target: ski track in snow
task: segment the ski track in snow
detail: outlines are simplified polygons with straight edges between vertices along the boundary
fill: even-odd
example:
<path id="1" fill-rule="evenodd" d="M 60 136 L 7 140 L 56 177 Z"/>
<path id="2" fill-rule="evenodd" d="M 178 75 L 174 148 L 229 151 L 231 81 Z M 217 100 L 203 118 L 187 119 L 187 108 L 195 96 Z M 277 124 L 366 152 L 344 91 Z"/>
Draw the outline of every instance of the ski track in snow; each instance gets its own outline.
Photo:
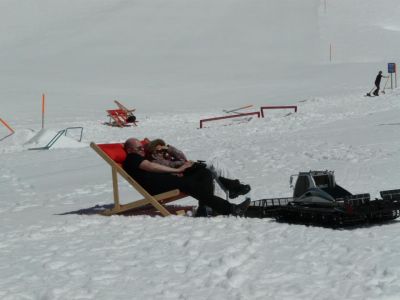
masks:
<path id="1" fill-rule="evenodd" d="M 2 174 L 0 176 L 0 180 L 1 184 L 8 187 L 7 196 L 3 196 L 9 201 L 4 201 L 4 204 L 0 208 L 0 213 L 4 213 L 10 210 L 14 212 L 17 212 L 25 209 L 29 209 L 38 206 L 38 195 L 36 194 L 34 186 L 30 184 L 25 182 L 16 174 L 10 169 L 8 169 L 0 165 L 0 169 L 2 170 Z"/>
<path id="2" fill-rule="evenodd" d="M 352 230 L 334 230 L 276 223 L 269 220 L 251 220 L 219 217 L 212 219 L 195 220 L 190 218 L 172 217 L 167 219 L 142 217 L 129 218 L 76 217 L 63 221 L 57 221 L 52 227 L 45 223 L 18 229 L 2 237 L 14 242 L 0 249 L 2 257 L 11 255 L 10 248 L 18 251 L 21 244 L 29 247 L 30 251 L 19 258 L 19 263 L 12 267 L 2 264 L 1 271 L 7 278 L 3 283 L 3 289 L 8 286 L 13 287 L 1 295 L 7 299 L 7 295 L 31 298 L 77 298 L 85 296 L 89 299 L 126 296 L 123 289 L 129 287 L 135 291 L 134 299 L 197 298 L 228 298 L 243 297 L 277 299 L 290 299 L 295 296 L 301 299 L 358 299 L 367 293 L 372 299 L 399 289 L 398 277 L 400 270 L 395 262 L 400 258 L 391 233 L 399 229 L 399 225 L 389 224 L 378 227 Z M 43 287 L 41 282 L 51 280 L 51 287 Z M 107 228 L 107 234 L 98 233 L 98 228 Z M 298 282 L 311 282 L 316 284 L 299 286 Z M 154 289 L 140 288 L 153 283 Z M 355 244 L 349 241 L 355 238 L 359 241 Z M 325 287 L 318 290 L 314 285 Z"/>

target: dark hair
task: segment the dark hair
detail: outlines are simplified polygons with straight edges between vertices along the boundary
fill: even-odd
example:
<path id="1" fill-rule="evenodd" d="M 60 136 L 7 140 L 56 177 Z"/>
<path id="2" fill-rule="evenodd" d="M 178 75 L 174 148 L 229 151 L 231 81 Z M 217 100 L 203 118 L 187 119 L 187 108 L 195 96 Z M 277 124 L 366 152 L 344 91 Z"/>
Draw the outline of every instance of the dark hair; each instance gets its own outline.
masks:
<path id="1" fill-rule="evenodd" d="M 132 142 L 129 138 L 128 140 L 126 140 L 124 144 L 123 144 L 125 152 L 126 151 L 128 150 L 126 149 L 132 146 Z"/>
<path id="2" fill-rule="evenodd" d="M 153 140 L 147 145 L 146 152 L 150 154 L 154 152 L 155 148 L 159 145 L 164 146 L 166 145 L 165 141 L 161 139 L 157 139 Z"/>

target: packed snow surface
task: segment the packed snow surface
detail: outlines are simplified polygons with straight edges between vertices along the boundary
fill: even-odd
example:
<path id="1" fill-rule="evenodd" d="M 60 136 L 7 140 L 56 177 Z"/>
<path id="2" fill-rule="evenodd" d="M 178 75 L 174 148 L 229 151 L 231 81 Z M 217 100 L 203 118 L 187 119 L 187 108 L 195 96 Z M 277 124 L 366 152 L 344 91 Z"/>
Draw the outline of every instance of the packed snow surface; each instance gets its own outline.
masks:
<path id="1" fill-rule="evenodd" d="M 213 218 L 126 216 L 104 217 L 90 212 L 113 201 L 110 167 L 89 147 L 90 142 L 122 142 L 131 137 L 161 138 L 185 152 L 189 158 L 218 161 L 233 177 L 251 185 L 251 199 L 291 196 L 289 176 L 307 170 L 334 170 L 337 182 L 353 193 L 370 193 L 372 198 L 379 197 L 379 191 L 400 188 L 400 90 L 388 89 L 379 97 L 366 97 L 380 68 L 386 73 L 386 62 L 398 62 L 399 2 L 395 0 L 216 1 L 76 1 L 27 0 L 22 3 L 7 0 L 0 3 L 0 56 L 2 63 L 0 99 L 1 117 L 16 131 L 1 141 L 9 132 L 3 125 L 0 129 L 0 299 L 268 299 L 400 299 L 400 221 L 367 226 L 338 229 L 279 223 L 272 219 L 251 219 L 221 216 Z M 253 104 L 247 111 L 258 111 L 261 105 L 282 104 L 297 105 L 299 111 L 287 110 L 265 111 L 265 118 L 254 117 L 204 123 L 205 128 L 199 129 L 199 119 L 227 115 L 222 111 Z M 117 128 L 104 125 L 107 120 L 105 110 L 115 108 L 114 99 L 137 111 L 138 127 Z M 48 150 L 27 150 L 33 147 L 46 146 L 56 133 L 70 127 L 83 127 L 83 140 L 79 142 L 79 131 L 68 131 Z M 126 203 L 141 198 L 122 178 L 119 182 L 121 202 Z M 46 125 L 41 129 L 41 94 L 46 94 Z M 177 203 L 196 205 L 195 199 L 187 198 Z M 329 44 L 333 45 L 333 57 L 329 59 Z M 241 197 L 231 201 L 237 204 L 245 199 Z"/>

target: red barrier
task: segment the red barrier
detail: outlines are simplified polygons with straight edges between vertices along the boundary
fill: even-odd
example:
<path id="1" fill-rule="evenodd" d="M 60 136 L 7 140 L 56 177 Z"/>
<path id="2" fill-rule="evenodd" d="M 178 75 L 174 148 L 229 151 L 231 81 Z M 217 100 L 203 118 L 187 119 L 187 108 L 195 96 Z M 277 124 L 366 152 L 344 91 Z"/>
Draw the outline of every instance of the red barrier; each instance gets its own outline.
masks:
<path id="1" fill-rule="evenodd" d="M 297 106 L 264 106 L 260 107 L 260 109 L 262 118 L 264 118 L 264 110 L 267 109 L 294 109 L 294 112 L 297 112 Z"/>
<path id="2" fill-rule="evenodd" d="M 250 112 L 248 113 L 241 113 L 236 115 L 232 115 L 217 117 L 209 118 L 200 120 L 200 128 L 203 128 L 203 123 L 205 122 L 219 120 L 232 118 L 236 118 L 246 116 L 257 115 L 258 118 L 260 118 L 260 112 Z"/>

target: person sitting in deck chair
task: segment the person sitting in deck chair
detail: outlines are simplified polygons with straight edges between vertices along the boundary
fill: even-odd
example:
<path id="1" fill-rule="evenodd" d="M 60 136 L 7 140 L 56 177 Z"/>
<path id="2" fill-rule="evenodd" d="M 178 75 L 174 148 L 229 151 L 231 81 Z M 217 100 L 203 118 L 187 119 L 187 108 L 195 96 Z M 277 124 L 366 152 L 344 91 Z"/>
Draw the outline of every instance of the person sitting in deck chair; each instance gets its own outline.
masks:
<path id="1" fill-rule="evenodd" d="M 136 116 L 131 113 L 130 113 L 126 115 L 128 116 L 127 117 L 126 122 L 129 123 L 135 123 L 136 121 Z"/>
<path id="2" fill-rule="evenodd" d="M 162 139 L 156 139 L 147 144 L 146 149 L 146 157 L 151 161 L 174 168 L 178 168 L 188 161 L 184 153 L 171 145 L 167 145 Z M 198 168 L 202 166 L 202 165 L 211 171 L 213 178 L 218 184 L 224 192 L 228 194 L 230 199 L 233 199 L 241 195 L 247 194 L 252 189 L 249 185 L 243 184 L 237 179 L 233 180 L 222 175 L 227 172 L 223 170 L 223 168 L 217 166 L 216 162 L 206 163 L 202 161 L 200 162 L 194 162 L 193 167 Z"/>
<path id="3" fill-rule="evenodd" d="M 154 195 L 159 194 L 174 189 L 178 189 L 191 196 L 199 201 L 199 207 L 205 205 L 211 207 L 217 214 L 225 215 L 242 216 L 247 209 L 250 203 L 250 199 L 247 199 L 243 202 L 237 205 L 229 202 L 219 197 L 214 195 L 214 190 L 213 177 L 210 171 L 205 168 L 198 168 L 190 172 L 184 172 L 188 169 L 193 166 L 193 162 L 187 161 L 177 168 L 173 168 L 150 161 L 145 158 L 145 154 L 144 147 L 138 139 L 134 138 L 129 138 L 124 145 L 127 155 L 126 159 L 123 164 L 123 169 L 150 193 Z"/>

